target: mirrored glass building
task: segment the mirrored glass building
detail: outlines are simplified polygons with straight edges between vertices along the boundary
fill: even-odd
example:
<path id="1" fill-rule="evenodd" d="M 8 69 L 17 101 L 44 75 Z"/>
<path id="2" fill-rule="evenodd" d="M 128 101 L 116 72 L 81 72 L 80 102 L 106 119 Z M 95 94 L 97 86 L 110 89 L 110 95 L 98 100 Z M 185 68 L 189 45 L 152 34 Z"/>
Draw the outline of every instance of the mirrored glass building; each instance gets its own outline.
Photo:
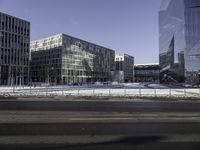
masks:
<path id="1" fill-rule="evenodd" d="M 33 41 L 31 43 L 31 82 L 41 82 L 61 84 L 76 84 L 87 83 L 102 82 L 106 82 L 111 80 L 111 71 L 114 70 L 115 65 L 114 64 L 115 51 L 83 40 L 70 36 L 63 34 L 60 34 L 39 40 Z"/>
<path id="2" fill-rule="evenodd" d="M 195 83 L 199 83 L 200 79 L 200 0 L 163 0 L 160 7 L 159 16 L 159 49 L 160 55 L 159 53 L 160 71 L 160 82 L 182 82 Z"/>

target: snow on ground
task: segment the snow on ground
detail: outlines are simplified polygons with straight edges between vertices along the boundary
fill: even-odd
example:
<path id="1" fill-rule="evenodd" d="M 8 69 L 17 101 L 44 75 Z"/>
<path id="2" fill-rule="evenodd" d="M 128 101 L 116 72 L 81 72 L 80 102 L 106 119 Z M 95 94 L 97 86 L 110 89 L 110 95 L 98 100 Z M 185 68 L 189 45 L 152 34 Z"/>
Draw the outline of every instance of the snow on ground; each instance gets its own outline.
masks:
<path id="1" fill-rule="evenodd" d="M 159 89 L 162 88 L 160 89 L 167 88 L 165 85 L 158 84 L 148 84 L 148 87 L 153 88 L 157 88 Z"/>
<path id="2" fill-rule="evenodd" d="M 25 96 L 23 95 L 31 96 L 35 95 L 38 96 L 42 96 L 49 95 L 47 96 L 60 95 L 87 96 L 161 96 L 172 97 L 170 96 L 177 97 L 200 97 L 200 89 L 198 88 L 185 88 L 187 89 L 182 88 L 170 89 L 163 85 L 157 84 L 148 84 L 148 85 L 144 83 L 121 83 L 123 84 L 105 85 L 101 84 L 95 85 L 87 85 L 87 84 L 80 86 L 71 86 L 63 85 L 47 87 L 30 87 L 26 86 L 22 87 L 0 87 L 0 95 L 4 95 L 9 96 L 9 95 L 18 96 Z"/>
<path id="3" fill-rule="evenodd" d="M 125 87 L 136 88 L 145 88 L 145 83 L 123 83 L 122 85 Z"/>

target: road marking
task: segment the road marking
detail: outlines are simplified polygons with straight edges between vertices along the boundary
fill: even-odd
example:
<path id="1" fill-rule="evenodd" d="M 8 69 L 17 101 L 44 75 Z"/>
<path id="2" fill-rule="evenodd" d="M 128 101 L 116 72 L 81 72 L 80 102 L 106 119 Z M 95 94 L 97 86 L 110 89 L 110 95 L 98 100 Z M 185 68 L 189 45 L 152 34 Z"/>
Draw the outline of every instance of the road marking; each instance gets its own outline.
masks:
<path id="1" fill-rule="evenodd" d="M 121 121 L 119 120 L 124 121 L 131 121 L 140 122 L 144 121 L 145 123 L 145 121 L 160 122 L 174 122 L 178 121 L 187 122 L 200 122 L 200 117 L 193 117 L 183 118 L 169 117 L 165 118 L 159 117 L 141 117 L 143 118 L 139 117 L 127 117 L 119 118 L 121 117 L 109 118 L 110 117 L 105 118 L 101 117 L 102 118 L 69 118 L 70 121 Z"/>
<path id="2" fill-rule="evenodd" d="M 106 120 L 128 120 L 137 119 L 135 118 L 126 118 L 122 117 L 124 118 L 71 118 L 68 120 L 75 121 L 93 121 Z"/>

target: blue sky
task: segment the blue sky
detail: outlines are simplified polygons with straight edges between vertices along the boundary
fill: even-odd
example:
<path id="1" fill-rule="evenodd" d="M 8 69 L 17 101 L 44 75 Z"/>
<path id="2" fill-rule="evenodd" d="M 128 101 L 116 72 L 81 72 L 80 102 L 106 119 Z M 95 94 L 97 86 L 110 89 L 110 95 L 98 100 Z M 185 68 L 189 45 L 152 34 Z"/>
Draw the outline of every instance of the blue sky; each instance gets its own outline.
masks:
<path id="1" fill-rule="evenodd" d="M 116 53 L 126 53 L 135 56 L 135 63 L 139 64 L 144 63 L 158 63 L 158 12 L 161 0 L 0 0 L 0 11 L 12 15 L 25 19 L 31 22 L 31 40 L 35 40 L 59 33 L 63 33 L 77 37 L 103 46 L 116 50 Z"/>

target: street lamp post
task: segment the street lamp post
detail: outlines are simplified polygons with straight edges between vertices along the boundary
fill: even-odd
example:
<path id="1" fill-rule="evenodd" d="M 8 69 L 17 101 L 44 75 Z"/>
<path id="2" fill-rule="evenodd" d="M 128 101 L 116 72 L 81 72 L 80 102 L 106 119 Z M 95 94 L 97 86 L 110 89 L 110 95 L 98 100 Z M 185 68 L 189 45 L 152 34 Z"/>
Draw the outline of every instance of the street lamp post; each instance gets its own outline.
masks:
<path id="1" fill-rule="evenodd" d="M 198 72 L 198 84 L 200 84 L 200 72 Z"/>
<path id="2" fill-rule="evenodd" d="M 2 43 L 1 43 L 3 35 L 1 31 L 0 34 L 0 50 L 2 46 Z M 2 82 L 0 78 L 0 84 Z M 1 72 L 1 67 L 0 70 Z M 1 62 L 0 61 L 0 63 L 1 63 Z"/>
<path id="3" fill-rule="evenodd" d="M 1 31 L 0 33 L 0 48 L 2 45 L 1 46 L 2 43 L 1 42 L 3 35 Z"/>
<path id="4" fill-rule="evenodd" d="M 1 42 L 3 35 L 0 31 L 0 48 L 1 46 Z"/>
<path id="5" fill-rule="evenodd" d="M 50 72 L 50 86 L 52 83 L 53 71 L 54 67 L 52 66 L 51 65 Z"/>

